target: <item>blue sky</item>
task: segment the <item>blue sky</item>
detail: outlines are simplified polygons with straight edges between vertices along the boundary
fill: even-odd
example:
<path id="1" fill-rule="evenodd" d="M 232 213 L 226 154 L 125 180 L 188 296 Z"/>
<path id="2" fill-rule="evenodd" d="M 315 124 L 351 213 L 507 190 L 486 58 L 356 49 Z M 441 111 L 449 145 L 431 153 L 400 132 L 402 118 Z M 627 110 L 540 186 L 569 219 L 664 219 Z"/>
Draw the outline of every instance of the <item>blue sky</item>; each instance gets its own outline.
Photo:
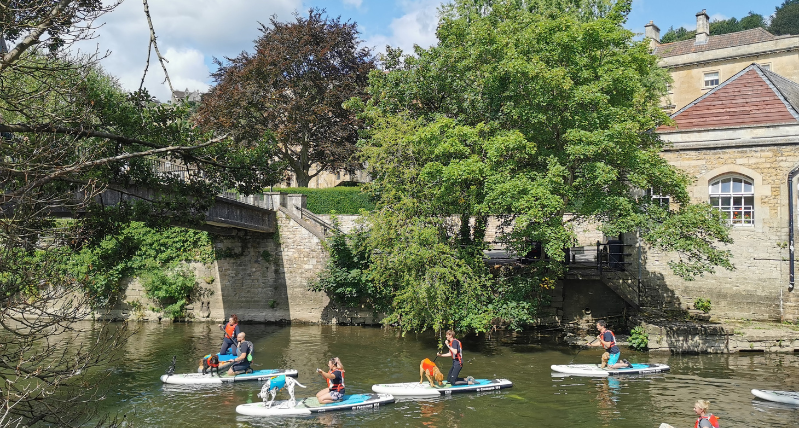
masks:
<path id="1" fill-rule="evenodd" d="M 212 82 L 208 76 L 214 68 L 212 58 L 234 57 L 243 51 L 251 51 L 254 39 L 259 35 L 257 22 L 267 22 L 273 14 L 283 21 L 291 20 L 293 11 L 304 13 L 311 7 L 325 8 L 329 15 L 357 22 L 365 45 L 381 52 L 387 44 L 410 52 L 414 44 L 426 47 L 436 43 L 437 10 L 442 0 L 149 0 L 160 49 L 169 60 L 168 71 L 176 89 L 207 90 Z M 110 51 L 111 55 L 101 63 L 108 72 L 118 77 L 123 86 L 129 90 L 138 88 L 147 54 L 149 35 L 140 0 L 126 0 L 115 11 L 102 17 L 98 23 L 106 24 L 98 30 L 98 39 L 79 45 L 83 51 Z M 643 33 L 645 23 L 653 20 L 663 34 L 670 26 L 694 29 L 695 14 L 705 8 L 712 19 L 743 18 L 750 10 L 768 17 L 783 0 L 635 0 L 626 27 L 638 33 Z M 163 83 L 163 73 L 156 64 L 152 64 L 144 84 L 161 100 L 169 100 L 169 90 Z"/>

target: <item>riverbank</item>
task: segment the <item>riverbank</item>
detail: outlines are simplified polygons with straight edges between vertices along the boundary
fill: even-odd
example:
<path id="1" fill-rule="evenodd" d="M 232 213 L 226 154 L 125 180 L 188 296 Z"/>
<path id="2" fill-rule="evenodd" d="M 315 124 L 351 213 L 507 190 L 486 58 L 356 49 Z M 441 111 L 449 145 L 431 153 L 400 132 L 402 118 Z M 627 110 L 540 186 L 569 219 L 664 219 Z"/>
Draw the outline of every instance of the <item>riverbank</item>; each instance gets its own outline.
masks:
<path id="1" fill-rule="evenodd" d="M 680 320 L 635 316 L 630 319 L 630 326 L 643 326 L 648 339 L 648 352 L 653 353 L 692 354 L 723 354 L 745 352 L 790 353 L 799 353 L 799 325 L 787 323 L 764 322 L 745 320 L 719 320 L 713 321 L 691 320 Z M 579 345 L 591 340 L 596 336 L 590 332 L 586 334 L 567 333 L 566 342 L 573 345 Z M 617 343 L 623 346 L 629 346 L 629 335 L 616 334 Z"/>

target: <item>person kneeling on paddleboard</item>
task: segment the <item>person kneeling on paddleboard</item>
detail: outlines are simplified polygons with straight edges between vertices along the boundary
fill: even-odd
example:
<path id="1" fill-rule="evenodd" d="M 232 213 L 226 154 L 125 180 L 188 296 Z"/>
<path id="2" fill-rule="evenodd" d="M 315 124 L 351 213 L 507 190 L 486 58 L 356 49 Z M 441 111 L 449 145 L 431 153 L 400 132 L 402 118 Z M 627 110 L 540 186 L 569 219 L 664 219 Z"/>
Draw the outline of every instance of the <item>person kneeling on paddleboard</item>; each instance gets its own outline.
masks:
<path id="1" fill-rule="evenodd" d="M 449 352 L 442 354 L 437 352 L 437 356 L 443 357 L 447 357 L 451 356 L 453 359 L 453 364 L 448 374 L 447 381 L 450 385 L 458 385 L 473 384 L 472 378 L 466 379 L 457 377 L 463 366 L 463 355 L 461 342 L 453 336 L 455 336 L 455 332 L 449 329 L 446 333 L 446 341 L 445 343 L 449 350 Z"/>
<path id="2" fill-rule="evenodd" d="M 320 404 L 327 404 L 342 400 L 345 394 L 344 373 L 344 369 L 340 359 L 337 357 L 333 357 L 328 361 L 329 371 L 325 372 L 317 368 L 317 372 L 327 380 L 328 387 L 321 390 L 316 394 L 316 396 Z"/>
<path id="3" fill-rule="evenodd" d="M 245 333 L 241 332 L 236 337 L 238 344 L 236 351 L 237 357 L 229 363 L 231 364 L 227 373 L 232 376 L 246 372 L 250 367 L 252 360 L 252 355 L 254 347 L 252 343 L 245 340 Z"/>
<path id="4" fill-rule="evenodd" d="M 615 336 L 612 331 L 608 330 L 605 320 L 597 320 L 596 327 L 600 333 L 597 337 L 597 340 L 590 342 L 587 346 L 601 346 L 606 349 L 607 361 L 605 359 L 605 355 L 603 355 L 601 368 L 607 367 L 612 369 L 629 367 L 631 365 L 625 361 L 619 362 L 620 350 L 616 344 Z"/>
<path id="5" fill-rule="evenodd" d="M 709 401 L 701 400 L 697 400 L 695 404 L 694 409 L 695 413 L 699 416 L 695 424 L 695 428 L 719 428 L 719 418 L 713 415 L 708 413 L 709 407 Z"/>

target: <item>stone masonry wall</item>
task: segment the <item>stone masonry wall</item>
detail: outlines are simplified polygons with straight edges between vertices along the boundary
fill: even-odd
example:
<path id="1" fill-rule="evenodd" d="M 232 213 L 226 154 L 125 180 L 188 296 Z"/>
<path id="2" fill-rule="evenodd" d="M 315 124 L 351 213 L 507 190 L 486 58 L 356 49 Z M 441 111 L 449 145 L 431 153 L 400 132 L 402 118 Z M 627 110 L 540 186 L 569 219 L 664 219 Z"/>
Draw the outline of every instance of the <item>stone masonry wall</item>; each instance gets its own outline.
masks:
<path id="1" fill-rule="evenodd" d="M 706 298 L 712 301 L 712 314 L 719 317 L 759 320 L 799 320 L 799 299 L 795 292 L 789 292 L 788 249 L 787 177 L 789 172 L 799 164 L 799 146 L 770 146 L 770 147 L 709 150 L 666 151 L 662 154 L 671 164 L 685 171 L 697 180 L 690 189 L 692 200 L 699 202 L 708 202 L 708 183 L 717 177 L 728 174 L 740 174 L 753 179 L 755 194 L 755 224 L 751 226 L 735 226 L 730 233 L 735 243 L 724 247 L 732 252 L 735 271 L 717 270 L 716 275 L 706 275 L 693 281 L 686 281 L 672 274 L 667 264 L 676 255 L 660 253 L 647 248 L 642 250 L 642 281 L 645 292 L 643 303 L 648 306 L 683 307 L 691 306 L 696 298 Z M 631 270 L 637 270 L 638 266 L 634 265 Z"/>

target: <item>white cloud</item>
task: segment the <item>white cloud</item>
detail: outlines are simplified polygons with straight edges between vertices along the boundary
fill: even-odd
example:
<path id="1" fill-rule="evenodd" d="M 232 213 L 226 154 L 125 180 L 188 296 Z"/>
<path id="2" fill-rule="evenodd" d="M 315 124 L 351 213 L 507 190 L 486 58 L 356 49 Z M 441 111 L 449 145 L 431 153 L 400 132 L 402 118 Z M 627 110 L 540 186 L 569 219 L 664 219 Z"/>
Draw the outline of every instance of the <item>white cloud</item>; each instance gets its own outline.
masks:
<path id="1" fill-rule="evenodd" d="M 404 14 L 402 16 L 393 20 L 389 26 L 390 34 L 378 34 L 367 39 L 366 45 L 380 52 L 385 52 L 385 46 L 399 47 L 406 53 L 412 53 L 414 44 L 427 48 L 437 43 L 436 32 L 439 14 L 438 9 L 443 2 L 439 0 L 421 0 L 417 1 L 400 1 Z"/>
<path id="2" fill-rule="evenodd" d="M 717 13 L 712 15 L 709 18 L 709 22 L 717 21 L 721 21 L 729 19 L 730 18 L 722 14 Z"/>
<path id="3" fill-rule="evenodd" d="M 358 9 L 362 6 L 363 0 L 343 0 L 343 4 L 347 6 L 353 6 L 357 9 Z"/>
<path id="4" fill-rule="evenodd" d="M 206 90 L 210 82 L 208 64 L 214 56 L 221 58 L 237 56 L 242 50 L 252 50 L 253 42 L 260 34 L 258 22 L 267 23 L 272 15 L 277 15 L 279 20 L 287 20 L 295 10 L 303 10 L 302 0 L 150 0 L 149 5 L 160 51 L 169 61 L 167 68 L 175 89 Z M 111 51 L 111 55 L 101 63 L 105 70 L 117 77 L 127 90 L 133 90 L 138 88 L 145 65 L 149 36 L 149 32 L 141 0 L 127 0 L 111 13 L 102 17 L 98 23 L 106 22 L 98 31 L 96 40 L 81 43 L 78 47 L 83 51 L 94 51 L 97 46 L 101 52 Z M 153 51 L 145 85 L 153 95 L 163 101 L 170 100 L 169 88 L 160 82 L 165 78 Z"/>

